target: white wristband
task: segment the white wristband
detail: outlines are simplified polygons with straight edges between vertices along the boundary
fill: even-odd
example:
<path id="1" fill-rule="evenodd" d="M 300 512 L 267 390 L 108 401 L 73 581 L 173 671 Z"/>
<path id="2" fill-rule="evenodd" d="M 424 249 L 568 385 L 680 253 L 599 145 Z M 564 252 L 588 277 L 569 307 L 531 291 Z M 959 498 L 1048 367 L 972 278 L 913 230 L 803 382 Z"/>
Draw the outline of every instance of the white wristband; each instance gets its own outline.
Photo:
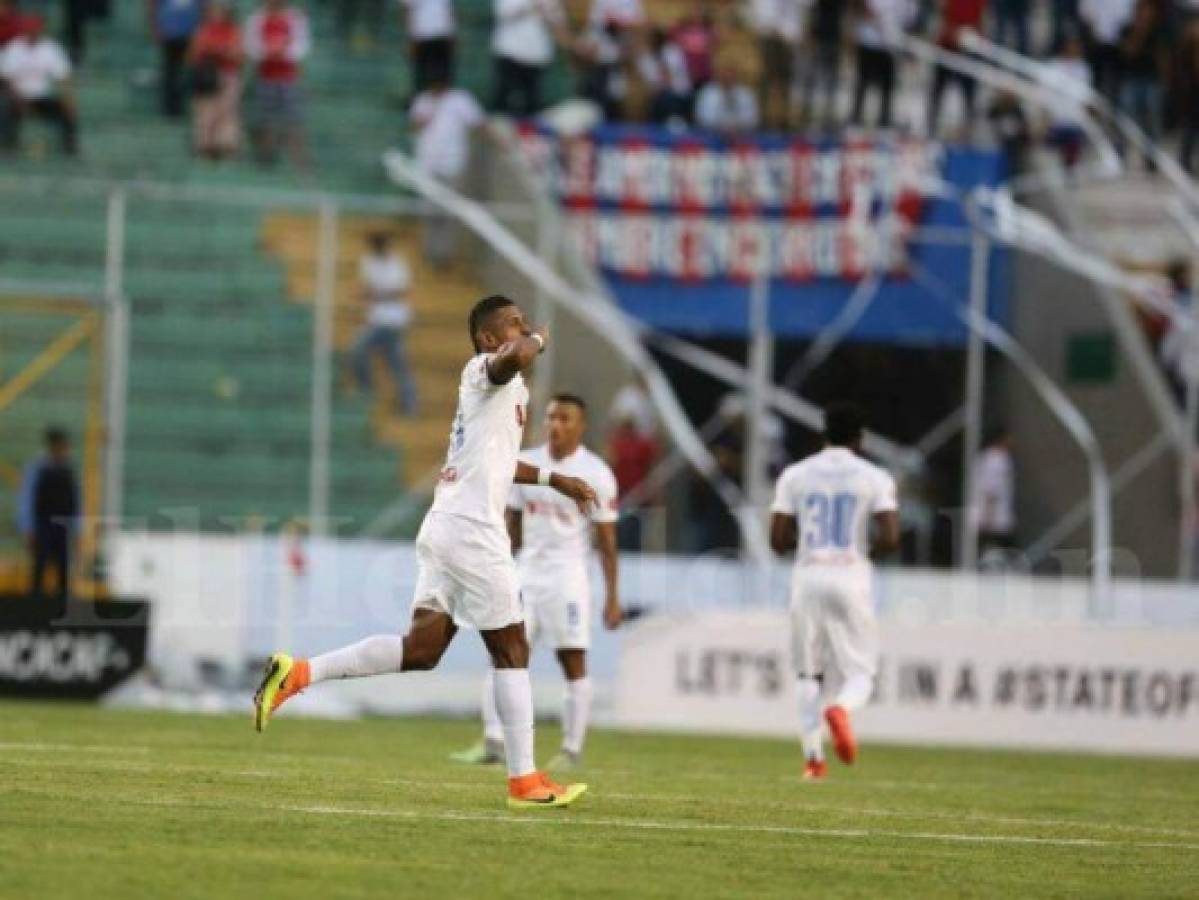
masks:
<path id="1" fill-rule="evenodd" d="M 544 468 L 539 468 L 537 482 L 541 486 L 549 486 L 553 475 L 553 473 L 550 469 L 542 467 Z"/>
<path id="2" fill-rule="evenodd" d="M 531 334 L 531 337 L 539 343 L 539 353 L 544 351 L 546 345 L 546 341 L 543 335 L 539 333 L 535 332 Z"/>

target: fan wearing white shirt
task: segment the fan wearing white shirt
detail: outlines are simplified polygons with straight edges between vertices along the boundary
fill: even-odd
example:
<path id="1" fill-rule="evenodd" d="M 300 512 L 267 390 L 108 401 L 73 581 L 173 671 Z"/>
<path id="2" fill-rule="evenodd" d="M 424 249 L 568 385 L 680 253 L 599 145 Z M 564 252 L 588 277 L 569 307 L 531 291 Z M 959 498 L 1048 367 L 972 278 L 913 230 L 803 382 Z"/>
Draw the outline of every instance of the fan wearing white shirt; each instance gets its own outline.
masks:
<path id="1" fill-rule="evenodd" d="M 401 414 L 414 415 L 419 411 L 415 383 L 408 361 L 405 343 L 406 332 L 412 317 L 408 296 L 411 284 L 411 274 L 403 257 L 395 251 L 387 232 L 375 232 L 368 237 L 369 252 L 360 261 L 360 278 L 363 299 L 369 304 L 366 324 L 356 340 L 351 354 L 352 368 L 360 388 L 369 392 L 371 385 L 370 360 L 378 352 L 389 370 L 394 383 Z"/>
<path id="2" fill-rule="evenodd" d="M 651 95 L 650 116 L 655 124 L 675 124 L 688 122 L 691 118 L 694 92 L 685 56 L 664 28 L 656 27 L 651 32 L 649 48 L 641 54 L 638 63 L 639 74 L 649 89 Z"/>
<path id="3" fill-rule="evenodd" d="M 1015 482 L 1010 433 L 1003 429 L 997 429 L 990 437 L 975 463 L 974 474 L 974 496 L 971 503 L 971 514 L 975 516 L 978 527 L 980 557 L 1003 556 L 1004 551 L 1014 548 L 1015 526 Z"/>
<path id="4" fill-rule="evenodd" d="M 897 44 L 916 16 L 918 10 L 913 0 L 862 0 L 856 28 L 857 58 L 857 79 L 855 85 L 851 121 L 855 126 L 864 124 L 864 106 L 867 92 L 872 90 L 880 94 L 878 124 L 882 128 L 889 128 L 892 123 L 893 98 L 897 87 L 898 69 Z"/>
<path id="5" fill-rule="evenodd" d="M 756 130 L 759 122 L 759 108 L 755 94 L 749 86 L 738 79 L 738 68 L 727 62 L 718 67 L 716 79 L 705 86 L 699 93 L 696 105 L 696 119 L 699 126 L 727 137 L 743 135 Z"/>
<path id="6" fill-rule="evenodd" d="M 565 38 L 566 19 L 560 0 L 494 0 L 495 27 L 492 38 L 492 49 L 495 60 L 495 84 L 494 109 L 498 112 L 516 116 L 529 116 L 541 110 L 541 80 L 554 58 L 556 40 Z"/>
<path id="7" fill-rule="evenodd" d="M 1086 36 L 1087 55 L 1091 70 L 1095 89 L 1114 103 L 1118 100 L 1122 75 L 1122 60 L 1120 48 L 1120 37 L 1123 29 L 1132 17 L 1137 0 L 1080 0 L 1078 15 L 1083 25 Z"/>
<path id="8" fill-rule="evenodd" d="M 872 693 L 878 660 L 877 629 L 873 608 L 873 576 L 871 559 L 894 552 L 899 542 L 897 487 L 891 475 L 858 456 L 864 429 L 862 412 L 850 405 L 834 405 L 825 410 L 825 450 L 787 468 L 779 479 L 772 508 L 771 546 L 779 555 L 796 551 L 791 597 L 793 660 L 798 680 L 802 744 L 806 760 L 804 779 L 821 780 L 827 775 L 823 746 L 823 726 L 827 724 L 837 756 L 848 765 L 856 759 L 857 745 L 848 717 L 867 703 Z"/>
<path id="9" fill-rule="evenodd" d="M 791 94 L 794 81 L 795 64 L 803 37 L 811 0 L 752 0 L 750 7 L 751 19 L 757 37 L 762 69 L 759 79 L 759 103 L 767 127 L 787 128 L 792 124 Z"/>
<path id="10" fill-rule="evenodd" d="M 413 90 L 418 93 L 441 81 L 451 83 L 454 77 L 454 57 L 457 28 L 453 0 L 400 0 L 401 5 L 407 9 L 406 28 L 413 68 Z"/>
<path id="11" fill-rule="evenodd" d="M 0 149 L 14 149 L 19 145 L 20 127 L 28 115 L 58 124 L 64 153 L 72 156 L 78 153 L 78 122 L 71 87 L 72 67 L 66 53 L 58 42 L 43 35 L 43 21 L 35 16 L 26 16 L 23 22 L 22 34 L 7 43 L 0 52 L 0 80 L 8 95 L 8 127 L 0 132 Z"/>
<path id="12" fill-rule="evenodd" d="M 591 606 L 589 568 L 593 539 L 600 559 L 606 590 L 602 616 L 605 626 L 613 630 L 621 625 L 622 613 L 618 591 L 618 564 L 617 547 L 618 491 L 615 476 L 605 462 L 581 443 L 586 429 L 586 405 L 579 396 L 560 392 L 549 402 L 545 419 L 546 444 L 523 453 L 521 459 L 530 465 L 579 478 L 594 488 L 597 502 L 586 512 L 546 487 L 514 484 L 508 500 L 507 522 L 513 550 L 519 552 L 518 565 L 521 593 L 526 609 L 525 623 L 531 646 L 543 641 L 554 649 L 566 680 L 562 716 L 563 741 L 560 753 L 546 766 L 550 769 L 572 769 L 579 766 L 590 714 L 591 688 L 586 665 L 591 626 Z M 494 700 L 491 672 L 483 691 L 484 742 L 452 757 L 458 762 L 481 764 L 502 762 L 505 738 Z"/>
<path id="13" fill-rule="evenodd" d="M 459 187 L 468 169 L 472 132 L 481 127 L 491 137 L 497 137 L 487 126 L 485 115 L 477 100 L 466 90 L 451 87 L 447 79 L 439 78 L 414 99 L 409 116 L 416 131 L 415 150 L 416 162 L 427 172 L 454 187 Z M 433 211 L 425 219 L 425 254 L 437 268 L 448 265 L 453 255 L 455 243 L 454 221 L 438 211 Z"/>
<path id="14" fill-rule="evenodd" d="M 476 302 L 467 321 L 474 354 L 463 368 L 446 459 L 432 503 L 415 542 L 418 567 L 410 624 L 405 634 L 379 634 L 349 646 L 306 659 L 273 653 L 254 699 L 256 728 L 263 731 L 279 707 L 311 685 L 326 681 L 435 669 L 460 627 L 467 626 L 479 631 L 494 668 L 495 701 L 504 732 L 510 808 L 535 809 L 568 806 L 586 791 L 586 785 L 558 785 L 535 765 L 533 705 L 528 670 L 529 648 L 516 570 L 505 525 L 506 498 L 514 482 L 552 488 L 587 512 L 596 501 L 595 491 L 580 479 L 525 463 L 519 456 L 529 394 L 523 376 L 548 343 L 548 331 L 532 327 L 512 299 L 496 294 Z"/>

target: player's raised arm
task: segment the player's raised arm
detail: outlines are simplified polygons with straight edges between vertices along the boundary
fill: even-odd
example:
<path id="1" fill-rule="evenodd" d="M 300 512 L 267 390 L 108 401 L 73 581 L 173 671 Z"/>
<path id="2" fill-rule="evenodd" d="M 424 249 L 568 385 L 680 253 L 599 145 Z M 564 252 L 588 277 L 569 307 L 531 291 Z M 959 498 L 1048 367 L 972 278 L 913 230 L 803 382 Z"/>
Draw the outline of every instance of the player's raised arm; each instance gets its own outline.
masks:
<path id="1" fill-rule="evenodd" d="M 534 484 L 550 487 L 567 497 L 575 501 L 583 515 L 589 515 L 591 509 L 598 500 L 593 488 L 581 479 L 554 472 L 546 468 L 540 468 L 518 460 L 514 481 L 517 484 Z"/>
<path id="2" fill-rule="evenodd" d="M 548 330 L 542 327 L 507 343 L 498 348 L 487 364 L 488 376 L 493 383 L 498 385 L 507 384 L 519 373 L 527 369 L 544 349 L 548 342 Z"/>

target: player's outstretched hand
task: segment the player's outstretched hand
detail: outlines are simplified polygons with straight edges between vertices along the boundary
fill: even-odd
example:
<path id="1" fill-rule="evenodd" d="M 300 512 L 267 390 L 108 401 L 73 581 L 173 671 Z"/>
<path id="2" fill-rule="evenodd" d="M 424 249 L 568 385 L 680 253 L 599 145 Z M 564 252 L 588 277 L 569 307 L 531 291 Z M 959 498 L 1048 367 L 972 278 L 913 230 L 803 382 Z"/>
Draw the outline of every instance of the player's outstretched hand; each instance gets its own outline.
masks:
<path id="1" fill-rule="evenodd" d="M 583 515 L 589 516 L 592 509 L 597 503 L 597 495 L 591 486 L 581 479 L 554 473 L 549 485 L 563 495 L 575 501 Z"/>

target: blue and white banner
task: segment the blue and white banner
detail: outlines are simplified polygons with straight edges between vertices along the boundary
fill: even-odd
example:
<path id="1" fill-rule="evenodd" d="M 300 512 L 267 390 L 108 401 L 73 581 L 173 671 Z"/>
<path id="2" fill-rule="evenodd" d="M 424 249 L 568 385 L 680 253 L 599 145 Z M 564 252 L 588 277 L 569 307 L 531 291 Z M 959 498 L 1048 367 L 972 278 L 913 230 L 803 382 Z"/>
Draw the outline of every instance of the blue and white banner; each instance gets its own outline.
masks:
<path id="1" fill-rule="evenodd" d="M 562 139 L 528 125 L 520 132 L 524 150 L 534 170 L 546 177 L 562 205 L 584 256 L 605 273 L 625 309 L 657 328 L 703 334 L 740 334 L 745 331 L 748 284 L 764 268 L 776 282 L 772 318 L 776 334 L 801 337 L 813 334 L 831 319 L 858 281 L 872 271 L 885 275 L 877 306 L 864 317 L 855 338 L 955 344 L 965 334 L 952 312 L 938 307 L 909 279 L 909 264 L 914 258 L 944 277 L 951 293 L 965 292 L 969 269 L 968 241 L 950 247 L 925 245 L 916 236 L 921 225 L 964 226 L 961 214 L 937 189 L 946 182 L 958 187 L 995 183 L 1003 174 L 1003 159 L 995 152 L 947 148 L 940 144 L 902 136 L 827 142 L 769 134 L 731 143 L 716 137 L 646 128 L 605 126 L 585 135 Z"/>

